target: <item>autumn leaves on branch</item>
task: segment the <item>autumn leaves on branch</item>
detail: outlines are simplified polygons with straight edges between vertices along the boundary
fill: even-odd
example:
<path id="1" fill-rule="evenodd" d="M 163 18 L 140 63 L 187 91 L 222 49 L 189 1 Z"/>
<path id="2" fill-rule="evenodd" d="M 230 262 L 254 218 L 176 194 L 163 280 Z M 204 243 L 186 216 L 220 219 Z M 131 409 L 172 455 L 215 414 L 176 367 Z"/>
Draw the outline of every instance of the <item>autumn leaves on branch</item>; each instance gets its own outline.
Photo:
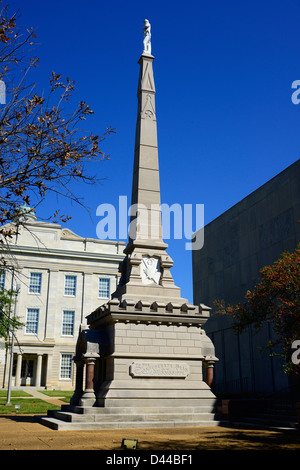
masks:
<path id="1" fill-rule="evenodd" d="M 70 102 L 74 89 L 74 82 L 67 78 L 64 82 L 59 74 L 51 72 L 47 94 L 40 96 L 35 90 L 35 84 L 28 81 L 39 61 L 30 55 L 35 34 L 32 28 L 25 32 L 18 28 L 16 15 L 10 15 L 7 6 L 1 10 L 0 22 L 0 80 L 6 84 L 6 104 L 0 106 L 0 224 L 6 224 L 15 216 L 19 206 L 23 204 L 34 207 L 45 198 L 48 192 L 53 192 L 80 203 L 81 196 L 72 192 L 70 182 L 79 181 L 90 183 L 97 181 L 97 176 L 89 174 L 86 163 L 92 161 L 98 161 L 108 158 L 99 147 L 107 135 L 114 131 L 109 127 L 102 136 L 85 133 L 80 128 L 80 122 L 93 113 L 88 104 L 82 101 L 74 109 L 70 109 Z M 60 214 L 60 209 L 56 209 L 51 219 L 64 221 L 70 217 Z"/>

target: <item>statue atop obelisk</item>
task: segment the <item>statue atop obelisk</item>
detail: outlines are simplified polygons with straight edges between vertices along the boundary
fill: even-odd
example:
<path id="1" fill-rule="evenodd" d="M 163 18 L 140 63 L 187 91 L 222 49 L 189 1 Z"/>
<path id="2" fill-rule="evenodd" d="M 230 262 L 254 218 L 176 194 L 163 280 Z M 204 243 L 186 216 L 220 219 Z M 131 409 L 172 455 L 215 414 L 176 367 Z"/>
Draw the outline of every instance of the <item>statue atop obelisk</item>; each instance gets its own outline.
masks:
<path id="1" fill-rule="evenodd" d="M 143 31 L 144 33 L 144 39 L 143 44 L 144 48 L 143 50 L 143 54 L 146 53 L 151 55 L 151 26 L 148 20 L 146 19 L 145 18 Z"/>

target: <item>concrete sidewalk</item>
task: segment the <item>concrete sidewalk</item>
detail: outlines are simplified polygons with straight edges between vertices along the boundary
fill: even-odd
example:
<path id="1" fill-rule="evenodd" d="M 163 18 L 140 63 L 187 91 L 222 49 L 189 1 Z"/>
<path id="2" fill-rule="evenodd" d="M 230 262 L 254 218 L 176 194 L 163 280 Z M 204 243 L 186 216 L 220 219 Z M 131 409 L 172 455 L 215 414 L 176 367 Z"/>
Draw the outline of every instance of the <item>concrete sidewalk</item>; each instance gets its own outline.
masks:
<path id="1" fill-rule="evenodd" d="M 46 394 L 42 393 L 38 390 L 34 388 L 31 388 L 27 390 L 23 390 L 25 391 L 29 394 L 36 398 L 40 399 L 48 403 L 59 406 L 60 406 L 67 403 L 63 401 L 56 397 L 47 396 Z M 63 394 L 62 392 L 62 396 L 63 398 Z M 21 397 L 24 398 L 26 397 Z"/>

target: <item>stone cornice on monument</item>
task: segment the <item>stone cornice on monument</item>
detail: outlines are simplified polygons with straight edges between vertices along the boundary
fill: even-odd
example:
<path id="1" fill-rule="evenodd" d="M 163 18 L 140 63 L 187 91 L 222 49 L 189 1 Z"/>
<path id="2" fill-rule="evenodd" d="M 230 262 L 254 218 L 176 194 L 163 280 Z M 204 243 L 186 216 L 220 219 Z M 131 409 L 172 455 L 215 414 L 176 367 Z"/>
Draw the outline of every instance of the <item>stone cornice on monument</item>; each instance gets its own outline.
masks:
<path id="1" fill-rule="evenodd" d="M 97 328 L 104 322 L 110 321 L 113 322 L 123 321 L 137 323 L 141 322 L 149 324 L 152 323 L 160 324 L 164 323 L 169 325 L 174 324 L 178 325 L 201 326 L 208 320 L 211 308 L 201 304 L 197 306 L 188 303 L 180 304 L 170 302 L 166 303 L 156 301 L 151 303 L 146 301 L 141 301 L 137 302 L 128 300 L 124 300 L 121 302 L 116 299 L 111 300 L 97 309 L 86 317 L 88 325 L 93 325 L 93 328 Z"/>

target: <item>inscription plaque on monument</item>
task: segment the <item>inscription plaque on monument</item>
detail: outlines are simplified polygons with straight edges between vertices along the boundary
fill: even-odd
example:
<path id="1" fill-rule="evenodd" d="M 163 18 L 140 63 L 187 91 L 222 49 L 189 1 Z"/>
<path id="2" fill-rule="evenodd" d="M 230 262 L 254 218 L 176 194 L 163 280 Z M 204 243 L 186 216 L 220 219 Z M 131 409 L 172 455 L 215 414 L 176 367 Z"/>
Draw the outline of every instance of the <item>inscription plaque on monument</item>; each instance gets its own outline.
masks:
<path id="1" fill-rule="evenodd" d="M 171 377 L 176 378 L 184 378 L 188 376 L 190 371 L 188 364 L 179 362 L 175 363 L 155 362 L 137 362 L 131 364 L 130 369 L 130 374 L 134 377 L 162 377 L 167 378 Z"/>

